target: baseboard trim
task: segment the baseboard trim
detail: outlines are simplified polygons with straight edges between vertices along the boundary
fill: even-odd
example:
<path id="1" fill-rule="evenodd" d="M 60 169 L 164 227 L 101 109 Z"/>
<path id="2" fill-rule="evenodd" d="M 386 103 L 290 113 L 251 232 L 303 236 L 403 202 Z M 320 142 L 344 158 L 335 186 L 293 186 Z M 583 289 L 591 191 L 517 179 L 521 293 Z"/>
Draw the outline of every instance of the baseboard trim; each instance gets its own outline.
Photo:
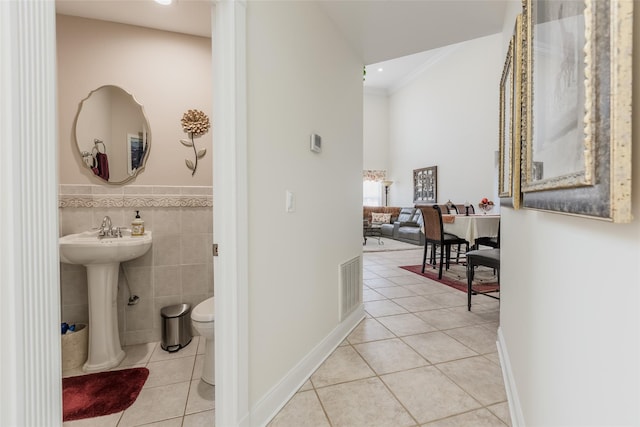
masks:
<path id="1" fill-rule="evenodd" d="M 516 385 L 511 366 L 506 344 L 501 327 L 499 327 L 497 333 L 498 338 L 497 345 L 500 361 L 503 376 L 505 385 L 505 389 L 507 396 L 512 426 L 513 427 L 525 427 L 525 423 L 519 398 Z"/>
<path id="2" fill-rule="evenodd" d="M 361 304 L 323 340 L 317 345 L 277 384 L 260 399 L 251 410 L 250 425 L 255 426 L 265 426 L 284 406 L 303 384 L 309 379 L 312 374 L 338 346 L 358 324 L 365 316 L 363 304 Z"/>

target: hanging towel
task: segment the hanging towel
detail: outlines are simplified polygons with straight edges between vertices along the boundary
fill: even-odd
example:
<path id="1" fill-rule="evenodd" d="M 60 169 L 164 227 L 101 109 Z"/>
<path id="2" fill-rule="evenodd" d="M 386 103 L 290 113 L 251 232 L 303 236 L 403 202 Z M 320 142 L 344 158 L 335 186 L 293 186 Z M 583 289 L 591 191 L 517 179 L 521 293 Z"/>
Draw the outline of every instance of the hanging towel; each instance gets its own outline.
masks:
<path id="1" fill-rule="evenodd" d="M 108 158 L 106 153 L 97 152 L 96 157 L 98 165 L 98 176 L 107 181 L 109 180 L 109 171 Z"/>
<path id="2" fill-rule="evenodd" d="M 96 155 L 92 156 L 92 162 L 91 169 L 96 176 L 100 176 L 100 173 L 98 167 L 98 163 L 96 157 L 94 156 Z"/>

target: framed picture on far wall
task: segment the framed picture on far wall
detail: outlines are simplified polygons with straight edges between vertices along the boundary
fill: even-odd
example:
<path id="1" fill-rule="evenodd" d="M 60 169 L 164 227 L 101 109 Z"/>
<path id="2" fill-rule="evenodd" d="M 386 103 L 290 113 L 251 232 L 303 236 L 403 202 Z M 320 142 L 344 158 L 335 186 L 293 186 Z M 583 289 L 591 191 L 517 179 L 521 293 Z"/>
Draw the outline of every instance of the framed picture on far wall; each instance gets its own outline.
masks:
<path id="1" fill-rule="evenodd" d="M 427 168 L 416 169 L 413 171 L 414 193 L 414 203 L 437 203 L 437 166 L 425 167 Z"/>

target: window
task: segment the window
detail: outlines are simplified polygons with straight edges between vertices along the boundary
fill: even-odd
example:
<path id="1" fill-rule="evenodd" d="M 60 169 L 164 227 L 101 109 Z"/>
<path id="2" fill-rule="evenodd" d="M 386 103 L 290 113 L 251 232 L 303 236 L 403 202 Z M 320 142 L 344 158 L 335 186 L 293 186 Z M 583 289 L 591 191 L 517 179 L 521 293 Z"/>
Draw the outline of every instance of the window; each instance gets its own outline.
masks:
<path id="1" fill-rule="evenodd" d="M 382 206 L 383 197 L 382 186 L 381 182 L 377 181 L 363 180 L 363 206 Z"/>

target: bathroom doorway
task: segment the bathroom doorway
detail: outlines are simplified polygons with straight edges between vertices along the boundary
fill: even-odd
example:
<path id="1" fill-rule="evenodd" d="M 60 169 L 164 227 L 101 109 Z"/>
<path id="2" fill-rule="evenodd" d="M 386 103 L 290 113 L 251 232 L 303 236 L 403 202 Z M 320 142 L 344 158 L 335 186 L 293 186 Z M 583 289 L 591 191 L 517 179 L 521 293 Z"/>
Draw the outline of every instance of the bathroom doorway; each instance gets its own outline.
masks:
<path id="1" fill-rule="evenodd" d="M 16 180 L 3 180 L 3 200 L 17 207 L 12 212 L 37 212 L 41 214 L 21 220 L 14 217 L 4 223 L 13 231 L 3 234 L 3 253 L 14 252 L 13 263 L 3 263 L 3 276 L 17 279 L 14 283 L 24 283 L 29 289 L 12 288 L 2 305 L 5 324 L 31 328 L 33 333 L 7 333 L 7 344 L 15 349 L 2 371 L 8 390 L 14 390 L 13 397 L 4 395 L 3 420 L 8 419 L 10 425 L 30 419 L 37 420 L 35 424 L 57 424 L 61 399 L 55 392 L 62 380 L 58 364 L 60 360 L 59 329 L 43 326 L 54 324 L 59 316 L 59 279 L 55 277 L 58 270 L 56 201 L 58 196 L 55 156 L 43 148 L 29 152 L 31 164 L 43 166 L 27 168 L 14 162 L 14 167 L 5 167 L 13 159 L 19 159 L 22 150 L 4 151 L 10 159 L 3 163 L 3 172 L 13 172 Z M 2 109 L 4 117 L 11 117 L 8 112 L 25 106 L 34 108 L 34 117 L 22 117 L 23 121 L 13 128 L 3 127 L 3 134 L 10 140 L 18 140 L 22 130 L 41 129 L 41 134 L 33 140 L 57 142 L 55 125 L 57 114 L 55 103 L 55 5 L 48 3 L 20 7 L 12 2 L 2 5 L 3 39 L 2 47 L 3 55 L 2 83 L 13 83 L 10 74 L 22 70 L 8 59 L 20 57 L 36 71 L 32 74 L 24 73 L 23 84 L 15 87 L 16 96 L 6 97 Z M 246 354 L 241 355 L 237 351 L 246 351 L 246 346 L 238 345 L 238 333 L 244 329 L 231 323 L 218 335 L 221 340 L 216 359 L 223 372 L 219 377 L 217 398 L 233 399 L 233 405 L 223 401 L 216 405 L 217 417 L 221 417 L 220 425 L 229 425 L 224 420 L 237 419 L 238 409 L 246 399 L 247 386 L 238 384 L 243 366 L 236 361 L 246 359 Z M 240 263 L 230 264 L 230 248 L 238 248 L 237 235 L 225 230 L 221 256 L 215 261 L 216 281 L 236 290 L 235 282 L 242 269 L 237 267 Z M 237 190 L 234 173 L 222 171 L 216 173 L 216 179 L 232 190 L 226 193 L 215 189 L 219 202 L 214 216 L 218 219 L 233 216 L 235 204 L 222 202 L 234 198 Z M 217 324 L 225 324 L 225 318 L 237 319 L 238 307 L 231 307 L 231 300 L 225 292 L 216 290 L 217 304 L 223 307 L 217 314 Z M 19 277 L 30 262 L 50 268 L 53 272 L 48 279 Z M 41 109 L 23 99 L 29 85 L 39 88 L 38 92 L 52 95 Z M 212 2 L 212 21 L 233 22 L 239 11 L 227 11 Z M 217 168 L 230 155 L 229 151 L 214 146 L 214 153 L 207 159 Z M 36 254 L 21 253 L 15 250 L 19 244 L 29 249 L 31 243 L 40 245 L 41 258 L 29 262 Z M 49 186 L 35 186 L 26 193 L 23 184 L 32 173 L 35 177 L 32 182 L 49 182 Z M 226 100 L 213 99 L 217 109 L 224 109 L 237 102 L 234 94 Z M 232 23 L 219 32 L 213 29 L 214 38 L 236 33 L 236 27 Z M 237 131 L 237 117 L 231 127 L 221 126 L 215 137 Z M 37 226 L 31 230 L 38 236 L 25 236 L 20 233 L 20 224 Z M 214 73 L 217 88 L 225 86 L 224 73 Z M 23 40 L 35 40 L 36 48 L 23 49 Z M 57 355 L 53 357 L 47 355 L 52 349 L 57 350 Z M 25 389 L 31 390 L 28 399 L 24 399 Z M 50 201 L 43 210 L 43 201 Z M 219 46 L 216 52 L 225 52 Z M 48 149 L 56 150 L 53 143 Z M 225 347 L 226 340 L 233 344 Z M 223 13 L 215 13 L 217 7 Z M 222 58 L 215 67 L 223 63 Z M 30 291 L 28 298 L 23 295 Z"/>

